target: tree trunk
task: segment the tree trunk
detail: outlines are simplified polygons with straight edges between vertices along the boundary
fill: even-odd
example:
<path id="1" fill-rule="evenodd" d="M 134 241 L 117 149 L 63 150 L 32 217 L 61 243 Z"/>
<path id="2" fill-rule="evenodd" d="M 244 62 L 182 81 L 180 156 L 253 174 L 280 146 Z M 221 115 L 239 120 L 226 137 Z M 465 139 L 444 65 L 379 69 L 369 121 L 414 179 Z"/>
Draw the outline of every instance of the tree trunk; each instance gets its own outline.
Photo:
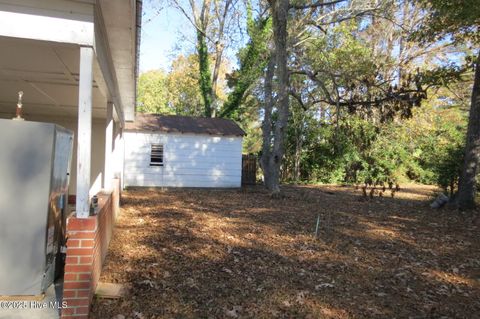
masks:
<path id="1" fill-rule="evenodd" d="M 212 109 L 211 113 L 211 117 L 216 117 L 216 113 L 218 109 L 218 102 L 217 93 L 218 83 L 219 71 L 221 66 L 223 51 L 223 46 L 221 43 L 217 43 L 216 46 L 215 58 L 215 62 L 213 71 L 212 84 L 212 93 L 211 91 L 212 100 L 211 109 Z"/>
<path id="2" fill-rule="evenodd" d="M 480 83 L 480 51 L 475 64 L 475 70 L 474 83 L 472 93 L 466 142 L 465 149 L 465 157 L 461 175 L 460 177 L 458 190 L 457 203 L 459 209 L 469 209 L 475 207 L 476 183 L 476 178 L 480 155 Z"/>
<path id="3" fill-rule="evenodd" d="M 303 141 L 304 141 L 303 137 L 305 133 L 305 117 L 303 114 L 300 118 L 300 125 L 299 123 L 300 128 L 296 129 L 295 132 L 295 143 L 294 164 L 294 174 L 293 172 L 295 182 L 299 183 L 300 179 L 301 171 L 300 165 L 301 167 L 301 158 L 303 145 Z"/>
<path id="4" fill-rule="evenodd" d="M 264 184 L 267 189 L 270 189 L 272 186 L 272 180 L 270 168 L 269 164 L 271 155 L 272 131 L 272 120 L 273 98 L 273 79 L 275 68 L 275 60 L 273 56 L 272 56 L 269 61 L 265 75 L 264 90 L 265 97 L 264 98 L 264 119 L 262 125 L 262 136 L 263 140 L 262 147 L 262 155 L 260 161 L 261 166 L 264 176 Z"/>
<path id="5" fill-rule="evenodd" d="M 301 137 L 302 136 L 297 136 L 296 139 L 295 151 L 294 160 L 294 178 L 295 182 L 299 182 L 300 180 L 300 169 L 301 157 L 301 153 L 303 145 L 303 141 Z M 303 135 L 303 132 L 299 133 Z"/>
<path id="6" fill-rule="evenodd" d="M 202 96 L 204 103 L 204 113 L 206 117 L 212 117 L 212 105 L 214 98 L 213 94 L 212 81 L 211 73 L 209 63 L 209 56 L 208 49 L 206 41 L 206 36 L 201 30 L 197 30 L 197 50 L 199 61 L 199 83 Z"/>
<path id="7" fill-rule="evenodd" d="M 268 164 L 271 176 L 271 181 L 269 189 L 274 195 L 280 193 L 280 170 L 285 148 L 285 139 L 289 113 L 289 106 L 288 81 L 289 77 L 287 67 L 287 23 L 289 4 L 289 0 L 275 0 L 272 7 L 273 13 L 273 23 L 276 63 L 276 72 L 278 84 L 277 97 L 278 95 L 277 110 L 278 117 L 275 124 L 273 146 L 272 152 Z"/>

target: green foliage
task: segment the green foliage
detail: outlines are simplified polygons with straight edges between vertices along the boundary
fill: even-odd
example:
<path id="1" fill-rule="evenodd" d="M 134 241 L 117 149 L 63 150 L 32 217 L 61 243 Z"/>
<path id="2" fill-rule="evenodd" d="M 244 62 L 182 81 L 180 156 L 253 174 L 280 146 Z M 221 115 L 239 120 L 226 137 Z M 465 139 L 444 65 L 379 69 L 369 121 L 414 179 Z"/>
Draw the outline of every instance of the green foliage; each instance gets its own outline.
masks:
<path id="1" fill-rule="evenodd" d="M 268 39 L 271 35 L 272 31 L 271 17 L 254 19 L 252 15 L 252 9 L 248 2 L 247 9 L 247 30 L 250 40 L 244 48 L 240 49 L 238 53 L 240 68 L 229 75 L 229 86 L 234 89 L 229 93 L 227 101 L 225 102 L 221 113 L 221 117 L 239 118 L 239 109 L 248 89 L 260 78 L 269 58 Z"/>
<path id="2" fill-rule="evenodd" d="M 392 27 L 384 21 L 370 17 L 323 25 L 319 30 L 302 25 L 302 19 L 288 21 L 292 46 L 289 50 L 290 90 L 292 94 L 282 174 L 284 181 L 292 181 L 383 185 L 408 180 L 438 185 L 451 192 L 456 188 L 465 139 L 465 109 L 470 98 L 469 87 L 465 80 L 473 62 L 466 56 L 477 49 L 480 6 L 473 6 L 474 0 L 420 0 L 424 12 L 414 2 L 397 2 L 388 16 L 402 25 Z M 264 90 L 261 79 L 270 55 L 272 31 L 272 19 L 264 16 L 254 17 L 248 0 L 246 29 L 250 39 L 246 46 L 238 50 L 238 68 L 226 76 L 226 65 L 220 70 L 217 90 L 213 93 L 211 64 L 214 59 L 209 53 L 205 35 L 197 31 L 197 53 L 175 60 L 169 73 L 154 71 L 140 76 L 138 111 L 203 116 L 212 116 L 213 100 L 218 100 L 221 106 L 219 116 L 235 119 L 247 133 L 243 147 L 244 153 L 259 153 L 262 145 L 261 122 L 263 118 Z M 462 49 L 446 64 L 443 58 L 452 56 L 445 48 L 449 42 L 462 43 Z M 418 29 L 417 23 L 405 24 L 403 14 L 410 18 L 426 16 Z M 421 45 L 435 40 L 431 53 L 426 56 L 429 46 Z M 409 40 L 404 36 L 413 29 L 417 30 Z M 274 92 L 278 87 L 278 77 L 273 78 Z M 272 116 L 275 123 L 278 107 L 276 103 Z M 436 96 L 427 104 L 427 92 Z M 230 90 L 224 88 L 227 81 Z"/>
<path id="3" fill-rule="evenodd" d="M 376 124 L 353 115 L 345 117 L 338 126 L 325 120 L 310 112 L 302 123 L 295 123 L 291 119 L 288 132 L 286 152 L 287 159 L 283 175 L 286 181 L 293 180 L 292 176 L 296 137 L 295 127 L 303 126 L 305 139 L 302 146 L 301 167 L 301 179 L 308 182 L 386 185 L 408 180 L 430 184 L 436 184 L 451 192 L 455 189 L 463 154 L 465 130 L 465 114 L 457 108 L 439 109 L 428 106 L 417 111 L 411 119 L 398 122 Z"/>
<path id="4" fill-rule="evenodd" d="M 313 34 L 300 51 L 301 61 L 295 61 L 294 68 L 308 71 L 292 72 L 291 86 L 296 94 L 293 105 L 298 101 L 306 111 L 292 105 L 287 133 L 286 158 L 282 174 L 285 181 L 298 180 L 298 170 L 300 180 L 306 182 L 339 183 L 363 183 L 377 185 L 396 183 L 408 180 L 439 185 L 451 191 L 455 189 L 462 159 L 465 131 L 465 119 L 463 111 L 459 107 L 465 105 L 466 98 L 458 86 L 468 87 L 465 81 L 466 67 L 453 63 L 436 65 L 419 59 L 417 65 L 402 64 L 392 52 L 395 44 L 381 41 L 376 44 L 374 38 L 362 37 L 361 24 L 358 20 L 332 26 L 323 34 Z M 415 44 L 403 41 L 404 48 L 411 50 Z M 465 56 L 465 50 L 456 56 L 456 61 L 461 61 Z M 434 97 L 427 100 L 427 89 Z"/>
<path id="5" fill-rule="evenodd" d="M 166 88 L 167 76 L 162 70 L 155 70 L 140 74 L 138 81 L 138 94 L 137 111 L 144 113 L 159 113 L 172 114 L 172 110 L 168 106 L 168 93 Z"/>
<path id="6" fill-rule="evenodd" d="M 305 44 L 302 53 L 302 59 L 297 68 L 304 70 L 293 74 L 292 78 L 298 77 L 303 79 L 307 76 L 314 84 L 308 90 L 312 100 L 341 108 L 350 114 L 354 114 L 363 118 L 376 119 L 382 122 L 387 122 L 397 118 L 409 118 L 412 114 L 412 109 L 420 104 L 422 100 L 426 98 L 426 93 L 423 88 L 423 78 L 416 72 L 409 73 L 405 65 L 400 67 L 396 64 L 390 51 L 383 53 L 365 38 L 361 37 L 359 21 L 352 21 L 340 23 L 324 34 L 317 34 Z M 395 78 L 402 69 L 401 78 Z"/>
<path id="7" fill-rule="evenodd" d="M 208 51 L 208 47 L 206 41 L 206 36 L 199 30 L 197 30 L 197 50 L 199 62 L 199 84 L 204 104 L 205 112 L 205 117 L 211 117 L 212 113 L 212 102 L 213 96 L 212 77 L 209 60 L 210 59 Z"/>
<path id="8" fill-rule="evenodd" d="M 137 111 L 145 113 L 175 114 L 180 115 L 201 116 L 205 116 L 205 110 L 199 84 L 199 62 L 197 54 L 191 54 L 187 56 L 180 55 L 173 61 L 168 73 L 160 70 L 149 71 L 141 74 L 139 78 Z M 224 76 L 221 74 L 216 96 L 219 101 L 224 101 L 225 97 L 225 93 Z M 224 62 L 219 69 L 224 73 L 227 66 Z"/>
<path id="9" fill-rule="evenodd" d="M 306 44 L 306 57 L 311 70 L 322 70 L 328 78 L 334 73 L 338 75 L 337 80 L 342 82 L 338 85 L 349 85 L 351 79 L 363 77 L 366 74 L 374 74 L 378 66 L 373 62 L 371 48 L 366 44 L 361 41 L 354 31 L 358 29 L 357 23 L 352 22 L 346 23 L 342 23 L 337 26 L 328 34 L 321 36 L 317 36 Z"/>
<path id="10" fill-rule="evenodd" d="M 410 121 L 402 128 L 403 134 L 404 144 L 411 146 L 410 151 L 412 154 L 412 162 L 418 164 L 415 170 L 413 166 L 408 172 L 409 178 L 427 184 L 436 184 L 442 187 L 446 191 L 453 193 L 457 186 L 458 178 L 463 161 L 464 147 L 466 128 L 465 113 L 456 108 L 440 109 L 433 109 L 428 105 L 422 110 L 417 113 L 415 121 Z"/>
<path id="11" fill-rule="evenodd" d="M 427 11 L 429 13 L 426 18 L 417 31 L 413 34 L 413 38 L 425 42 L 430 42 L 442 40 L 449 38 L 460 43 L 467 41 L 472 41 L 476 43 L 480 43 L 480 36 L 479 32 L 480 24 L 480 8 L 478 0 L 420 0 L 420 2 Z"/>
<path id="12" fill-rule="evenodd" d="M 391 132 L 388 127 L 390 125 L 375 125 L 371 122 L 360 118 L 356 116 L 347 116 L 337 128 L 332 126 L 329 143 L 338 145 L 332 151 L 333 161 L 329 159 L 329 162 L 334 164 L 341 163 L 340 170 L 338 167 L 333 170 L 337 176 L 335 182 L 358 183 L 374 184 L 378 185 L 397 181 L 404 169 L 403 167 L 406 161 L 406 154 L 400 145 L 390 136 Z"/>
<path id="13" fill-rule="evenodd" d="M 257 107 L 258 102 L 255 98 L 251 96 L 247 96 L 242 103 L 245 109 L 239 116 L 236 121 L 246 133 L 243 139 L 243 154 L 256 154 L 260 152 L 262 145 L 262 139 L 261 124 L 259 120 L 259 112 Z"/>
<path id="14" fill-rule="evenodd" d="M 198 59 L 196 55 L 192 54 L 187 56 L 179 55 L 173 62 L 170 70 L 167 75 L 168 104 L 175 114 L 181 115 L 202 116 L 204 115 L 204 107 L 202 102 L 202 98 L 198 82 Z"/>

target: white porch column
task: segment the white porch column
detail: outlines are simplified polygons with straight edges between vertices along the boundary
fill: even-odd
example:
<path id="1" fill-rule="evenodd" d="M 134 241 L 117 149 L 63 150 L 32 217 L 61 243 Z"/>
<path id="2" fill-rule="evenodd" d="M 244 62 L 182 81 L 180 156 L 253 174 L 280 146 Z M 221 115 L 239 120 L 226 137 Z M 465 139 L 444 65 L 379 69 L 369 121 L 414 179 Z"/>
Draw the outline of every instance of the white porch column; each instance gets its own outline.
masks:
<path id="1" fill-rule="evenodd" d="M 89 216 L 90 206 L 89 193 L 90 185 L 91 163 L 91 146 L 92 124 L 92 107 L 93 53 L 93 48 L 89 47 L 80 47 L 80 63 L 79 86 L 78 124 L 77 161 L 77 178 L 76 201 L 76 216 L 79 218 L 85 218 Z"/>
<path id="2" fill-rule="evenodd" d="M 106 120 L 105 143 L 105 153 L 104 176 L 104 189 L 109 190 L 112 188 L 113 168 L 114 163 L 113 162 L 112 146 L 113 134 L 113 110 L 114 106 L 112 102 L 108 102 L 107 105 Z"/>

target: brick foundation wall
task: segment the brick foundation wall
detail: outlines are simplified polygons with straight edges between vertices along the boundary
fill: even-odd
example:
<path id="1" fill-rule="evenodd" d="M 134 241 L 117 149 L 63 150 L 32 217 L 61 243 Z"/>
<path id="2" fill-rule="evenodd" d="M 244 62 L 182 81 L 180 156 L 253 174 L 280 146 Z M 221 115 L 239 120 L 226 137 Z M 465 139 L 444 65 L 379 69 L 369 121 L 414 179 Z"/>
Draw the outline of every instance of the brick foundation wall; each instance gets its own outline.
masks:
<path id="1" fill-rule="evenodd" d="M 115 220 L 119 212 L 120 186 L 119 179 L 114 179 L 114 192 L 100 192 L 98 195 L 98 214 L 90 217 L 81 219 L 74 216 L 70 217 L 67 221 L 67 249 L 64 280 L 63 295 L 63 301 L 67 303 L 67 308 L 63 309 L 61 319 L 87 319 L 89 314 L 91 302 L 100 276 L 102 265 L 107 254 L 108 246 L 112 233 Z"/>

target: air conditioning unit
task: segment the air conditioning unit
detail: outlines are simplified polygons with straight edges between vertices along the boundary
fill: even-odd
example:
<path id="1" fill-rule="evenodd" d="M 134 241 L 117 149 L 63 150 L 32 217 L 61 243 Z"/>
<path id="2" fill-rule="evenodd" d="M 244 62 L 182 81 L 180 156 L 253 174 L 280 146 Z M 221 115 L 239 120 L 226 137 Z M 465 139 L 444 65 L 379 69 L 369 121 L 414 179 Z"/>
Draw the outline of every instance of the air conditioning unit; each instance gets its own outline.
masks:
<path id="1" fill-rule="evenodd" d="M 0 119 L 0 296 L 40 295 L 53 283 L 55 277 L 63 271 L 60 256 L 60 249 L 63 244 L 65 235 L 65 222 L 68 212 L 68 193 L 69 177 L 73 140 L 72 132 L 54 124 Z"/>

